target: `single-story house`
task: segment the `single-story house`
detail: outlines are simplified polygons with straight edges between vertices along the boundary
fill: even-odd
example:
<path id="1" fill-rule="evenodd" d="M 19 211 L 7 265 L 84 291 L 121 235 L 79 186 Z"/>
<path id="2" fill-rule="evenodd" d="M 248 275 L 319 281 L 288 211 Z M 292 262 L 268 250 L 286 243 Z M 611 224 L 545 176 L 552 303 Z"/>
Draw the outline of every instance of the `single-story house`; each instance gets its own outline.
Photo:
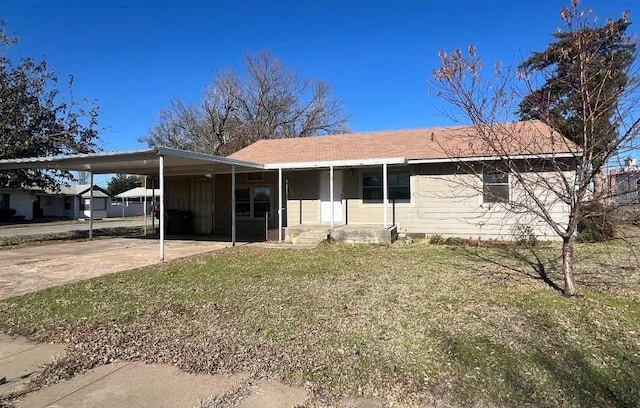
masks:
<path id="1" fill-rule="evenodd" d="M 509 211 L 509 204 L 522 190 L 513 176 L 499 167 L 503 158 L 522 164 L 522 172 L 554 183 L 555 174 L 549 163 L 561 163 L 565 176 L 573 177 L 580 153 L 577 146 L 540 121 L 504 123 L 495 142 L 501 144 L 500 156 L 477 137 L 478 129 L 473 127 L 451 127 L 359 133 L 301 138 L 261 140 L 227 157 L 159 147 L 136 151 L 7 160 L 0 160 L 0 170 L 19 168 L 46 168 L 89 171 L 94 174 L 123 173 L 149 176 L 158 188 L 161 214 L 171 209 L 188 213 L 189 230 L 195 234 L 204 234 L 251 239 L 265 239 L 273 229 L 277 239 L 293 239 L 293 230 L 314 227 L 336 230 L 343 227 L 374 226 L 386 231 L 392 229 L 401 234 L 511 239 L 519 225 L 528 225 L 539 238 L 552 239 L 556 236 L 544 221 L 531 213 L 515 214 Z M 553 219 L 560 223 L 567 221 L 567 206 L 540 185 L 540 197 L 544 197 Z M 161 217 L 160 240 L 162 246 L 165 217 Z"/>
<path id="2" fill-rule="evenodd" d="M 78 185 L 62 186 L 56 191 L 50 190 L 44 191 L 36 189 L 28 190 L 23 190 L 4 188 L 0 188 L 0 209 L 14 209 L 16 213 L 13 219 L 20 220 L 29 220 L 45 218 L 85 219 L 89 217 L 90 185 Z M 93 193 L 94 199 L 94 219 L 107 217 L 107 209 L 110 205 L 111 198 L 105 190 L 95 184 Z"/>
<path id="3" fill-rule="evenodd" d="M 0 188 L 0 210 L 8 210 L 12 209 L 16 211 L 13 217 L 14 220 L 31 220 L 33 217 L 33 193 L 28 191 L 5 188 Z"/>
<path id="4" fill-rule="evenodd" d="M 87 184 L 76 184 L 78 185 L 61 186 L 57 192 L 52 190 L 37 193 L 34 203 L 34 218 L 55 218 L 78 219 L 88 219 L 90 216 L 91 190 L 91 185 Z M 111 198 L 108 192 L 99 186 L 94 184 L 93 189 L 93 219 L 101 219 L 107 217 L 107 210 L 111 204 Z"/>
<path id="5" fill-rule="evenodd" d="M 483 146 L 476 136 L 477 129 L 469 127 L 445 127 L 428 129 L 400 130 L 302 138 L 261 140 L 231 155 L 235 159 L 264 164 L 265 168 L 282 171 L 285 185 L 283 197 L 286 226 L 292 230 L 297 226 L 314 225 L 378 225 L 384 227 L 395 226 L 399 234 L 422 236 L 438 234 L 444 236 L 503 239 L 513 238 L 522 226 L 530 226 L 536 236 L 545 239 L 557 239 L 554 232 L 545 221 L 530 214 L 515 214 L 509 211 L 509 202 L 522 193 L 515 180 L 508 172 L 500 171 L 501 163 L 493 148 Z M 576 145 L 540 121 L 526 121 L 504 124 L 500 142 L 505 155 L 511 160 L 522 162 L 523 171 L 551 180 L 557 175 L 545 161 L 563 162 L 569 176 L 575 173 L 576 160 L 579 150 Z M 264 174 L 239 179 L 237 183 L 237 213 L 248 219 L 260 217 L 265 210 L 272 211 L 273 207 L 262 202 L 266 192 L 275 191 L 274 175 Z M 547 191 L 540 191 L 540 197 L 545 197 L 550 213 L 559 224 L 567 220 L 567 205 Z"/>
<path id="6" fill-rule="evenodd" d="M 623 167 L 618 170 L 612 170 L 609 174 L 609 185 L 611 196 L 611 204 L 616 205 L 621 205 L 640 204 L 640 168 L 635 159 L 631 158 L 626 159 Z"/>
<path id="7" fill-rule="evenodd" d="M 145 213 L 145 204 L 146 206 L 146 213 L 150 214 L 153 206 L 157 201 L 160 195 L 159 189 L 136 187 L 135 188 L 125 191 L 116 195 L 112 201 L 108 211 L 108 217 L 123 217 L 140 216 Z"/>

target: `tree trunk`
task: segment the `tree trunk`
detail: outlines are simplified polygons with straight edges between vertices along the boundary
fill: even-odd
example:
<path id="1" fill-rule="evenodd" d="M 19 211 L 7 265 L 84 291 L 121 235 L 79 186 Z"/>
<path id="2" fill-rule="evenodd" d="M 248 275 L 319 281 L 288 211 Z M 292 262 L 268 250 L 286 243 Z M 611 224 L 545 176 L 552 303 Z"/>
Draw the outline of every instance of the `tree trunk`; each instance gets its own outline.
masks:
<path id="1" fill-rule="evenodd" d="M 605 182 L 606 178 L 603 166 L 595 173 L 593 178 L 594 188 L 594 201 L 595 201 L 601 204 L 605 204 L 606 191 L 605 190 Z"/>
<path id="2" fill-rule="evenodd" d="M 574 262 L 573 258 L 575 242 L 575 237 L 573 236 L 568 237 L 563 238 L 562 253 L 563 264 L 562 265 L 563 269 L 564 281 L 565 281 L 563 294 L 568 297 L 571 297 L 577 295 L 575 287 L 573 274 L 574 270 Z"/>

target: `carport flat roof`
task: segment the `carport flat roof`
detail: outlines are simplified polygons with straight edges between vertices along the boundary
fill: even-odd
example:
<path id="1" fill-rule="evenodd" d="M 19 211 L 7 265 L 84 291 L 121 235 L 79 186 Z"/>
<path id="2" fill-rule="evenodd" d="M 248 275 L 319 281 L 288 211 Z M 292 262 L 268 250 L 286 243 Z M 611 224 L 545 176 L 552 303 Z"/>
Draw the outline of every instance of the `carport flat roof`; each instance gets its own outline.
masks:
<path id="1" fill-rule="evenodd" d="M 97 174 L 119 173 L 145 175 L 158 175 L 160 156 L 164 159 L 163 167 L 165 176 L 192 175 L 230 173 L 234 165 L 237 172 L 241 172 L 265 170 L 264 164 L 250 162 L 219 156 L 164 147 L 155 147 L 147 149 L 132 151 L 67 155 L 0 160 L 0 170 L 29 169 L 50 169 L 74 171 L 87 171 Z"/>

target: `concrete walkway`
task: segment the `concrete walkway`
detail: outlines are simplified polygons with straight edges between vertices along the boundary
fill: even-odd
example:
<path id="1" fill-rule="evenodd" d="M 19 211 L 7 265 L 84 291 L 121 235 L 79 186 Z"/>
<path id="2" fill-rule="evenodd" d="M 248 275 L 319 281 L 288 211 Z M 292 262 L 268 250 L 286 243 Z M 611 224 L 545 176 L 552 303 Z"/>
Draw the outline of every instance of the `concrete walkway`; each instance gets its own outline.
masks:
<path id="1" fill-rule="evenodd" d="M 0 333 L 0 396 L 25 384 L 30 376 L 42 366 L 50 361 L 55 357 L 63 355 L 65 351 L 63 346 L 52 344 L 36 344 L 21 337 L 11 337 Z"/>
<path id="2" fill-rule="evenodd" d="M 210 408 L 216 407 L 237 408 L 294 408 L 303 405 L 311 396 L 303 387 L 293 387 L 269 380 L 254 381 L 247 374 L 225 375 L 188 374 L 172 366 L 162 365 L 150 365 L 139 362 L 115 362 L 107 365 L 100 366 L 67 380 L 26 394 L 12 402 L 16 408 L 100 408 L 123 407 L 150 408 L 197 407 Z M 22 337 L 13 337 L 0 333 L 0 380 L 5 379 L 0 386 L 0 397 L 28 386 L 29 377 L 46 364 L 65 353 L 64 346 L 52 344 L 36 344 Z M 353 408 L 381 408 L 382 404 L 376 400 L 357 397 L 341 399 L 337 406 Z"/>
<path id="3" fill-rule="evenodd" d="M 172 366 L 158 365 L 149 365 L 139 362 L 116 362 L 108 365 L 101 366 L 68 380 L 29 393 L 13 402 L 17 408 L 87 408 L 134 407 L 138 408 L 177 407 L 198 407 L 202 403 L 227 393 L 238 391 L 244 394 L 242 387 L 250 391 L 231 406 L 239 408 L 292 408 L 303 404 L 309 396 L 306 390 L 268 381 L 261 381 L 255 384 L 246 384 L 247 375 L 198 375 L 185 373 Z M 0 334 L 0 379 L 6 377 L 6 383 L 0 386 L 0 396 L 25 386 L 28 376 L 55 357 L 64 353 L 64 349 L 59 345 L 36 344 L 20 337 L 13 337 Z"/>

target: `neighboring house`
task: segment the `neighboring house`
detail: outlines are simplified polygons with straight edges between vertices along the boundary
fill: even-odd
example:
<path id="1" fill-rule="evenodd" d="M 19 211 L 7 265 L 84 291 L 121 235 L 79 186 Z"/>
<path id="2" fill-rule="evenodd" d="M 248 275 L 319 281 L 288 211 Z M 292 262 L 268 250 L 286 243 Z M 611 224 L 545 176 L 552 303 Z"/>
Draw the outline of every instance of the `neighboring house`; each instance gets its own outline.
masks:
<path id="1" fill-rule="evenodd" d="M 160 194 L 158 189 L 146 189 L 143 187 L 137 187 L 116 195 L 108 210 L 108 217 L 121 217 L 140 216 L 144 214 L 145 196 L 146 198 L 146 211 L 149 215 L 153 206 Z"/>
<path id="2" fill-rule="evenodd" d="M 611 193 L 611 204 L 616 205 L 639 204 L 640 178 L 640 168 L 637 164 L 636 160 L 632 158 L 626 158 L 624 165 L 620 170 L 612 170 L 609 174 L 609 186 Z"/>
<path id="3" fill-rule="evenodd" d="M 32 192 L 12 189 L 4 188 L 0 188 L 0 210 L 14 209 L 16 213 L 14 216 L 14 220 L 31 220 L 33 217 L 33 202 L 34 196 Z"/>
<path id="4" fill-rule="evenodd" d="M 36 218 L 56 218 L 79 219 L 88 219 L 90 216 L 90 210 L 91 186 L 87 184 L 77 185 L 61 186 L 59 191 L 48 191 L 37 194 L 36 203 L 33 210 L 38 213 L 33 215 Z M 96 185 L 93 186 L 93 219 L 101 219 L 107 217 L 107 210 L 111 204 L 111 199 L 107 191 Z"/>

